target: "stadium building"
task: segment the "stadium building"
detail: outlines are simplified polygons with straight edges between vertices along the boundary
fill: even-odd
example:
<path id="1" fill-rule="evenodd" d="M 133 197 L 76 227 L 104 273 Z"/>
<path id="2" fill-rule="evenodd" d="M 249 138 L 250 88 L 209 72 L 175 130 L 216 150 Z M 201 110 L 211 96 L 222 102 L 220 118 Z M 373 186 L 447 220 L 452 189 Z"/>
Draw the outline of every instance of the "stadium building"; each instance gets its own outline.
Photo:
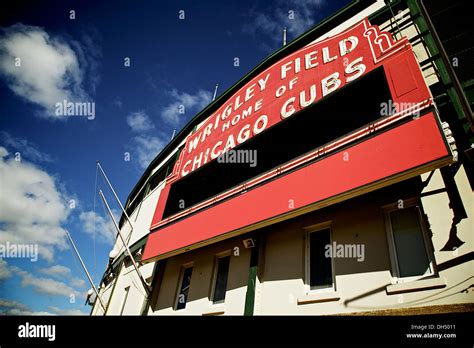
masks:
<path id="1" fill-rule="evenodd" d="M 472 311 L 474 188 L 472 104 L 474 100 L 473 37 L 468 1 L 398 0 L 354 0 L 324 21 L 272 54 L 193 118 L 154 159 L 131 192 L 118 226 L 127 246 L 118 237 L 99 287 L 100 302 L 91 298 L 92 315 L 305 315 L 430 313 Z"/>

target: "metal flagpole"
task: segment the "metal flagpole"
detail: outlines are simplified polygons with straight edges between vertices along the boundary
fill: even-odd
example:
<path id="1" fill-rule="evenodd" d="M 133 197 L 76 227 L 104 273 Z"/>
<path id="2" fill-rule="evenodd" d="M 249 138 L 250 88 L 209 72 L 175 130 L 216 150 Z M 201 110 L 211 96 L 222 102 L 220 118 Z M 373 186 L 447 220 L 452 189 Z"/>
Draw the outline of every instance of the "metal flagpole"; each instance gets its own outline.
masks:
<path id="1" fill-rule="evenodd" d="M 99 162 L 100 161 L 97 161 L 97 165 L 98 167 L 101 171 L 108 185 L 113 193 L 115 197 L 115 198 L 120 206 L 122 211 L 127 219 L 131 227 L 131 231 L 133 231 L 133 226 L 127 213 L 126 212 L 119 199 L 108 178 Z"/>
<path id="2" fill-rule="evenodd" d="M 107 202 L 104 195 L 103 194 L 102 190 L 99 190 L 99 194 L 103 202 L 106 207 L 111 218 L 120 238 L 121 239 L 126 250 L 130 258 L 135 270 L 136 271 L 143 286 L 148 296 L 150 296 L 150 289 L 148 285 L 144 279 L 141 273 L 138 268 L 129 248 L 123 237 L 119 227 Z"/>
<path id="3" fill-rule="evenodd" d="M 68 238 L 75 252 L 78 257 L 83 268 L 85 272 L 92 287 L 96 294 L 96 296 L 100 303 L 105 315 L 105 307 L 99 295 L 99 293 L 96 288 L 89 273 L 74 243 L 70 234 L 67 230 L 65 230 Z"/>

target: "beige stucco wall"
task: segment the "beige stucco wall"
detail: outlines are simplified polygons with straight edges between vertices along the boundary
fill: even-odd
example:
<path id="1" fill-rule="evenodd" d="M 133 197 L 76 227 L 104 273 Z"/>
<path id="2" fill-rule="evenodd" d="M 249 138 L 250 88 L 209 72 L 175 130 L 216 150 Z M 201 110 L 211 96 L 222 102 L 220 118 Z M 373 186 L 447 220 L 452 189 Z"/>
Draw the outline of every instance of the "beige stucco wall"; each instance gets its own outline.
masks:
<path id="1" fill-rule="evenodd" d="M 118 276 L 101 291 L 102 296 L 102 300 L 107 307 L 108 303 L 107 315 L 119 315 L 122 309 L 124 302 L 126 288 L 130 287 L 128 296 L 124 306 L 123 315 L 140 315 L 145 298 L 145 292 L 137 275 L 131 263 L 127 262 L 122 267 Z M 153 264 L 148 264 L 140 267 L 140 271 L 145 279 L 151 277 L 153 270 Z M 97 302 L 94 308 L 94 314 L 102 315 L 103 311 Z M 109 298 L 112 293 L 112 299 Z"/>
<path id="2" fill-rule="evenodd" d="M 183 315 L 197 315 L 210 314 L 223 311 L 225 315 L 243 315 L 247 285 L 248 270 L 250 261 L 250 249 L 245 249 L 242 242 L 243 238 L 239 237 L 186 253 L 168 259 L 161 287 L 159 291 L 156 307 L 150 309 L 149 314 L 162 315 L 178 314 Z M 216 256 L 230 250 L 230 262 L 226 296 L 224 304 L 213 305 L 210 300 L 210 296 Z M 178 289 L 178 283 L 182 265 L 189 263 L 193 261 L 193 270 L 186 308 L 174 311 L 174 307 Z"/>

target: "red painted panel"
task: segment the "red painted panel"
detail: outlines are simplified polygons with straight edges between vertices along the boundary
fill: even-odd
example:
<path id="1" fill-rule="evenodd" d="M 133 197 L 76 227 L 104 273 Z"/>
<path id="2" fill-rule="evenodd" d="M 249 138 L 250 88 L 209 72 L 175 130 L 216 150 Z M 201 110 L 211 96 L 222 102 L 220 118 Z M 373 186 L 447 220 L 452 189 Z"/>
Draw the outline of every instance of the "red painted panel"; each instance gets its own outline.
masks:
<path id="1" fill-rule="evenodd" d="M 392 83 L 395 87 L 396 93 L 396 97 L 400 97 L 407 93 L 412 91 L 417 88 L 416 82 L 407 60 L 403 59 L 396 63 L 391 66 L 390 70 L 390 78 Z"/>
<path id="2" fill-rule="evenodd" d="M 168 197 L 170 191 L 170 187 L 171 187 L 167 179 L 165 186 L 160 193 L 157 205 L 155 209 L 154 215 L 152 221 L 159 221 L 162 219 Z"/>
<path id="3" fill-rule="evenodd" d="M 414 120 L 346 149 L 349 154 L 350 161 L 344 161 L 341 153 L 337 153 L 282 177 L 242 194 L 237 197 L 211 207 L 170 225 L 161 228 L 150 234 L 143 256 L 144 260 L 168 253 L 235 230 L 289 212 L 288 201 L 293 200 L 295 209 L 314 203 L 394 175 L 450 155 L 432 112 L 418 119 Z"/>
<path id="4" fill-rule="evenodd" d="M 376 26 L 370 26 L 367 19 L 347 30 L 343 37 L 350 33 L 355 34 L 355 29 L 365 29 L 364 33 L 359 32 L 358 35 L 365 38 L 358 44 L 363 47 L 364 59 L 367 69 L 365 73 L 377 66 L 383 65 L 394 104 L 388 103 L 390 110 L 415 112 L 419 109 L 421 104 L 431 98 L 430 93 L 409 43 L 404 39 L 394 43 L 387 33 L 380 32 Z M 175 166 L 172 177 L 168 178 L 166 189 L 169 193 L 169 186 L 175 181 L 181 179 L 180 171 L 189 156 L 187 149 L 190 140 L 194 135 L 187 139 L 187 145 L 181 153 L 180 157 Z M 332 63 L 336 64 L 337 59 L 327 65 L 320 66 L 317 73 L 313 71 L 300 76 L 305 83 L 301 87 L 314 82 L 315 74 L 323 76 L 331 72 Z M 162 220 L 163 211 L 168 195 L 161 195 L 151 225 L 151 229 L 155 228 Z M 277 123 L 280 118 L 279 107 L 272 108 L 276 103 L 275 99 L 266 109 L 271 124 Z M 337 46 L 341 37 L 336 36 L 320 43 L 308 46 L 299 53 L 327 44 Z M 386 42 L 389 49 L 382 51 L 376 51 L 380 47 L 373 42 Z M 204 146 L 214 138 L 210 136 L 199 147 Z M 256 117 L 252 116 L 247 118 L 245 122 L 249 122 Z M 210 117 L 206 123 L 212 122 L 215 117 Z M 285 62 L 295 55 L 293 54 L 283 60 Z M 281 62 L 268 69 L 280 66 Z M 260 77 L 266 73 L 261 73 L 254 82 Z M 289 117 L 298 117 L 297 113 Z M 225 133 L 232 132 L 231 128 Z M 355 51 L 346 56 L 357 53 Z M 238 135 L 233 136 L 236 140 Z M 270 80 L 268 87 L 272 84 Z M 322 96 L 319 95 L 316 101 Z M 266 130 L 271 126 L 267 125 Z"/>
<path id="5" fill-rule="evenodd" d="M 392 57 L 383 63 L 387 79 L 388 84 L 391 91 L 392 98 L 395 103 L 396 109 L 398 112 L 402 108 L 409 108 L 411 103 L 412 105 L 428 99 L 432 97 L 415 57 L 413 52 L 409 50 Z"/>

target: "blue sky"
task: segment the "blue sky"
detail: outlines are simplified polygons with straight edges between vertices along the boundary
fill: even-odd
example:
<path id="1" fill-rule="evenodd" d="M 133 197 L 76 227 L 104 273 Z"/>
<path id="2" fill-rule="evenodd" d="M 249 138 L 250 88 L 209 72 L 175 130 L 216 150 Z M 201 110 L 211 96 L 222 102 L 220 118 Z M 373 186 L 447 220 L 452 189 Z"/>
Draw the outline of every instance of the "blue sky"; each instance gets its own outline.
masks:
<path id="1" fill-rule="evenodd" d="M 0 258 L 0 314 L 87 314 L 90 308 L 84 306 L 85 294 L 90 287 L 63 234 L 66 229 L 71 233 L 95 281 L 100 282 L 115 235 L 95 190 L 96 160 L 100 160 L 123 203 L 149 163 L 169 141 L 174 129 L 178 130 L 210 102 L 217 82 L 221 94 L 282 44 L 282 27 L 288 27 L 288 42 L 345 4 L 348 0 L 278 1 L 127 1 L 77 1 L 16 1 L 14 7 L 0 10 L 0 243 L 34 244 L 39 246 L 39 258 L 35 263 L 26 258 Z M 56 103 L 64 101 L 85 102 L 94 107 L 95 115 L 71 116 L 58 114 Z M 119 214 L 119 206 L 114 205 L 115 213 Z M 99 188 L 105 188 L 99 177 Z"/>

